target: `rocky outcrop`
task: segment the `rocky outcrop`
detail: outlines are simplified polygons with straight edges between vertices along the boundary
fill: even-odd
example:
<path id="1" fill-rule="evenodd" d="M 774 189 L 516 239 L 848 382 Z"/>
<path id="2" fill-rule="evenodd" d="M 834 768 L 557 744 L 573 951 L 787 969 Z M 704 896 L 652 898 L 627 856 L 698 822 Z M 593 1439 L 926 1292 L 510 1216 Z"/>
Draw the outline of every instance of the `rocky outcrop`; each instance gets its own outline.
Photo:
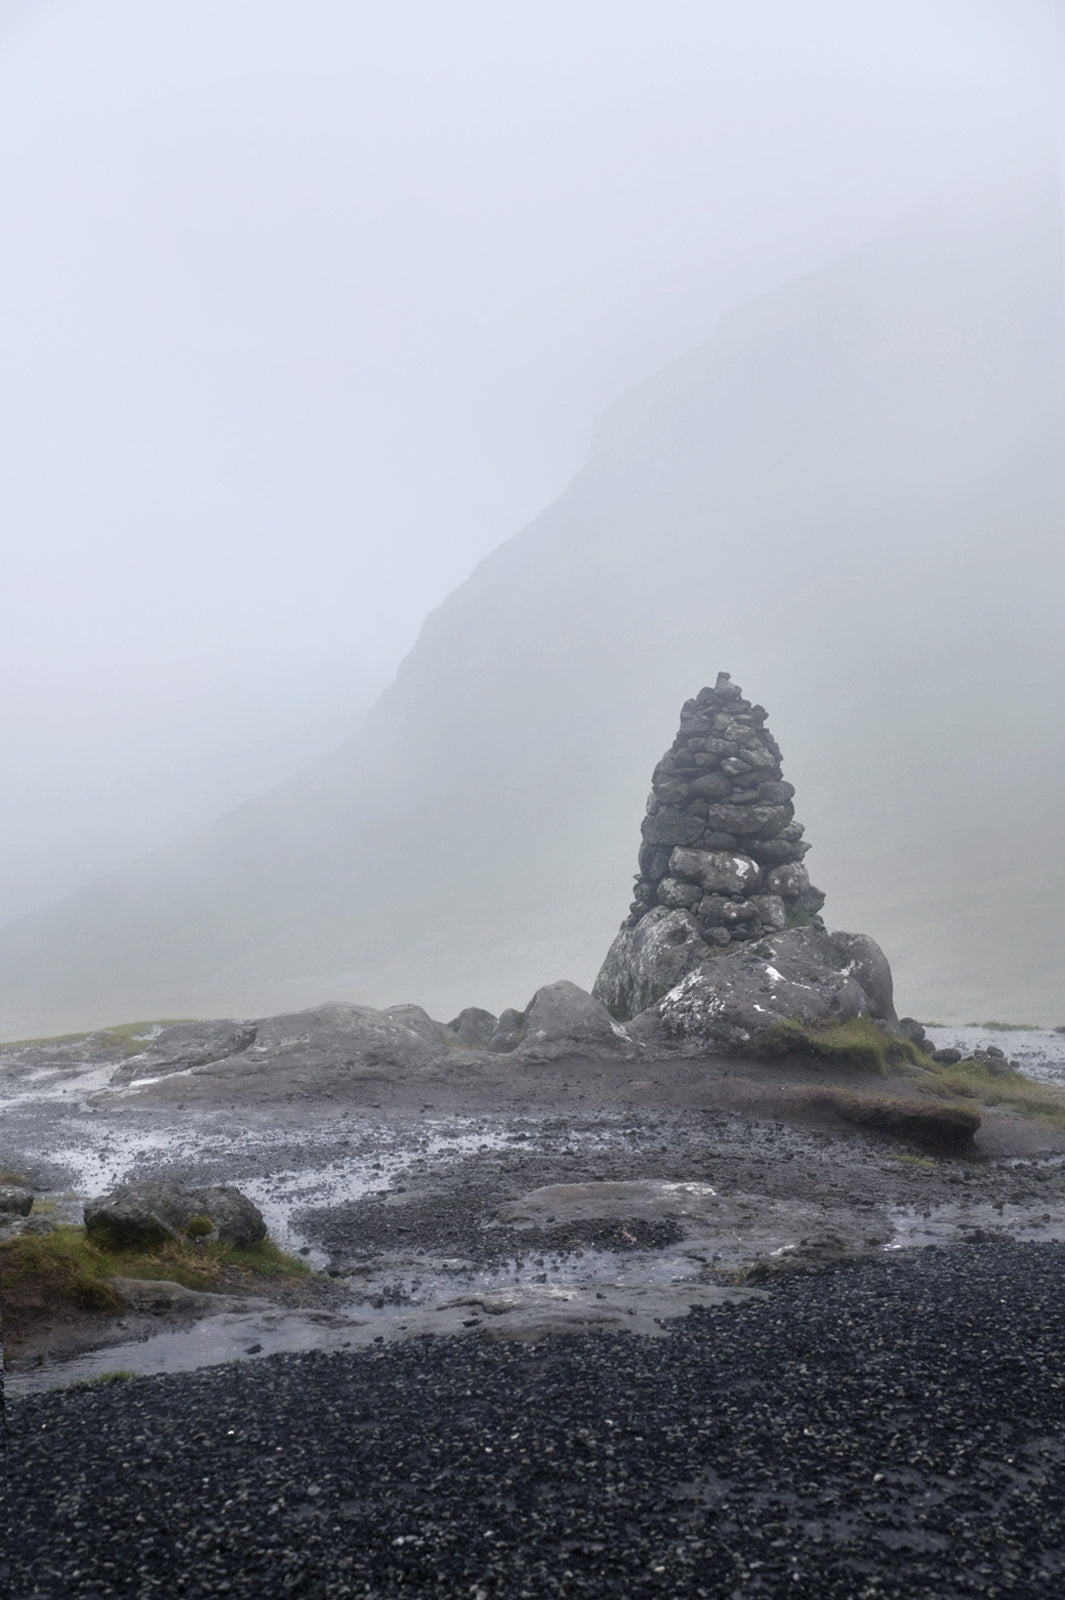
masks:
<path id="1" fill-rule="evenodd" d="M 111 1248 L 154 1248 L 169 1239 L 210 1238 L 245 1249 L 266 1237 L 265 1222 L 257 1207 L 237 1188 L 229 1185 L 187 1187 L 177 1183 L 157 1180 L 128 1184 L 86 1202 L 83 1217 L 88 1234 Z"/>
<path id="2" fill-rule="evenodd" d="M 808 849 L 792 805 L 793 787 L 782 779 L 780 749 L 766 726 L 766 709 L 748 702 L 723 671 L 712 688 L 704 688 L 682 708 L 678 734 L 654 771 L 642 836 L 633 902 L 625 927 L 634 929 L 655 906 L 689 913 L 702 940 L 721 948 L 816 919 L 825 896 L 811 885 L 802 861 Z"/>
<path id="3" fill-rule="evenodd" d="M 143 1050 L 119 1067 L 110 1080 L 116 1085 L 183 1072 L 229 1058 L 246 1050 L 256 1041 L 256 1025 L 252 1023 L 225 1020 L 174 1024 L 159 1031 Z"/>
<path id="4" fill-rule="evenodd" d="M 632 1031 L 644 1040 L 698 1041 L 700 1045 L 725 1052 L 757 1050 L 773 1025 L 787 1020 L 820 1021 L 868 1017 L 892 1023 L 889 971 L 885 985 L 886 960 L 871 939 L 811 928 L 786 931 L 702 962 L 632 1024 Z"/>
<path id="5" fill-rule="evenodd" d="M 157 1057 L 142 1054 L 113 1077 L 112 1084 L 129 1083 L 133 1090 L 155 1099 L 191 1100 L 224 1097 L 245 1103 L 338 1093 L 380 1078 L 412 1077 L 428 1073 L 449 1053 L 446 1031 L 419 1006 L 397 1006 L 384 1011 L 370 1007 L 332 1002 L 300 1012 L 268 1017 L 249 1024 L 190 1024 L 188 1037 L 160 1063 Z M 217 1055 L 225 1030 L 231 1030 L 237 1046 L 231 1054 Z"/>

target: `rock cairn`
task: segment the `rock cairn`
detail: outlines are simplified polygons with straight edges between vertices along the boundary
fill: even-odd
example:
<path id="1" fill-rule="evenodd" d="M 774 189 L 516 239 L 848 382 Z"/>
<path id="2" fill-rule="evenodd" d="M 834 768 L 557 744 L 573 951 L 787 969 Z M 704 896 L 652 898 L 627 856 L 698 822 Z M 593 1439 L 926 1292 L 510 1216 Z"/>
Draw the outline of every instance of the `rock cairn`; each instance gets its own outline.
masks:
<path id="1" fill-rule="evenodd" d="M 766 709 L 749 703 L 727 673 L 720 673 L 713 688 L 704 688 L 682 708 L 677 738 L 655 769 L 642 835 L 634 897 L 624 928 L 634 928 L 656 907 L 688 912 L 708 947 L 724 947 L 797 925 L 819 924 L 825 896 L 811 884 L 802 860 L 808 850 L 802 825 L 794 820 L 793 786 L 782 779 L 780 749 L 766 726 Z"/>

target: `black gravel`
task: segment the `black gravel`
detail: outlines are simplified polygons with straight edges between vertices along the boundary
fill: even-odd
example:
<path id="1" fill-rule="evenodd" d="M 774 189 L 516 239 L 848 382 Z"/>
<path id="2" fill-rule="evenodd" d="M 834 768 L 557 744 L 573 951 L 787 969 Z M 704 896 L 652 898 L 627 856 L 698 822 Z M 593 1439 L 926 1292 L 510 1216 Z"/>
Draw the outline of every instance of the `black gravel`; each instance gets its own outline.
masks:
<path id="1" fill-rule="evenodd" d="M 916 1252 L 777 1283 L 768 1300 L 692 1314 L 659 1340 L 587 1335 L 524 1346 L 480 1338 L 423 1340 L 363 1352 L 300 1355 L 9 1401 L 11 1594 L 18 1600 L 94 1600 L 161 1595 L 432 1597 L 650 1596 L 746 1597 L 1057 1596 L 1065 1593 L 1065 1246 L 998 1243 Z"/>

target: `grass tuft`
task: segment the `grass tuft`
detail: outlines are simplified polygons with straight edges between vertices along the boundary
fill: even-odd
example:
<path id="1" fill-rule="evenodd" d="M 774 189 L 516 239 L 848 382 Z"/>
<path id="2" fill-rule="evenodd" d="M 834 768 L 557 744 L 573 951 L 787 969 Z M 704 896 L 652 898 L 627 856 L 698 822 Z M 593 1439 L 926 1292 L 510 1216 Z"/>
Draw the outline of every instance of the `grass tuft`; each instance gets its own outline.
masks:
<path id="1" fill-rule="evenodd" d="M 1030 1023 L 1012 1023 L 994 1019 L 990 1020 L 969 1022 L 964 1026 L 991 1031 L 1010 1032 L 1033 1032 L 1040 1031 L 1040 1024 Z"/>
<path id="2" fill-rule="evenodd" d="M 911 1065 L 923 1066 L 930 1060 L 911 1041 L 889 1033 L 869 1018 L 855 1018 L 844 1021 L 832 1020 L 806 1022 L 796 1018 L 774 1024 L 766 1033 L 763 1053 L 775 1057 L 792 1054 L 809 1056 L 823 1063 L 883 1075 L 900 1066 Z"/>
<path id="3" fill-rule="evenodd" d="M 931 1065 L 921 1076 L 917 1085 L 923 1093 L 940 1098 L 974 1100 L 986 1106 L 1000 1106 L 1065 1127 L 1065 1091 L 1030 1078 L 1021 1072 L 998 1067 L 993 1073 L 985 1062 L 968 1059 L 952 1065 Z"/>

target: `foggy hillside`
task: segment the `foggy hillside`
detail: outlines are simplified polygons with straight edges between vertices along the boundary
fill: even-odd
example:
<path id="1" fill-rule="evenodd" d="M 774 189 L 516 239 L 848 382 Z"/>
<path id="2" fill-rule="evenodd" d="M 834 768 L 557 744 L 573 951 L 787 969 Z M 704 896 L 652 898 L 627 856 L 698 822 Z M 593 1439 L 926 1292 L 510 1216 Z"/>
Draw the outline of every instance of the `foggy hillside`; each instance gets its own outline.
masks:
<path id="1" fill-rule="evenodd" d="M 587 462 L 562 498 L 489 556 L 425 623 L 419 641 L 357 739 L 305 774 L 171 850 L 140 861 L 0 933 L 0 1035 L 11 1037 L 136 1017 L 268 1013 L 333 997 L 381 1004 L 415 1000 L 445 1019 L 465 1004 L 523 1005 L 539 983 L 565 975 L 588 987 L 626 906 L 651 768 L 674 734 L 680 703 L 723 669 L 770 712 L 830 925 L 871 932 L 892 959 L 900 1008 L 927 1018 L 1001 1017 L 1063 1022 L 1065 858 L 1060 847 L 1065 636 L 1061 621 L 1065 504 L 1065 344 L 1058 177 L 926 210 L 867 248 L 726 318 L 712 342 L 616 401 L 596 425 Z M 351 596 L 354 628 L 373 592 Z"/>

